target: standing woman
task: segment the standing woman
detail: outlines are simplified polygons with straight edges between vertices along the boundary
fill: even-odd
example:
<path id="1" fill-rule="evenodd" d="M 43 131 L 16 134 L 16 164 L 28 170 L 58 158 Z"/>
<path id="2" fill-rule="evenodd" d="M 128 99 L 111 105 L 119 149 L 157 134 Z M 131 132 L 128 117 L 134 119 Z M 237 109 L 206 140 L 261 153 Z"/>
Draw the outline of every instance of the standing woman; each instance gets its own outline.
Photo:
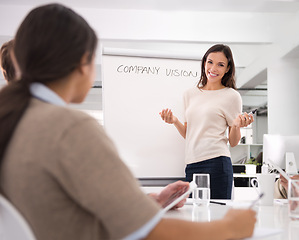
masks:
<path id="1" fill-rule="evenodd" d="M 194 173 L 210 173 L 211 199 L 230 199 L 231 195 L 233 180 L 233 171 L 230 156 L 230 152 L 226 141 L 233 147 L 237 145 L 241 137 L 240 128 L 245 127 L 252 123 L 254 120 L 252 116 L 246 113 L 242 114 L 242 100 L 240 94 L 236 91 L 235 78 L 235 67 L 231 49 L 227 46 L 222 44 L 218 44 L 211 47 L 205 54 L 202 60 L 201 73 L 201 77 L 196 87 L 191 88 L 184 93 L 185 119 L 184 124 L 180 122 L 170 109 L 163 109 L 160 114 L 162 119 L 167 123 L 172 124 L 177 128 L 179 132 L 186 140 L 185 161 L 187 165 L 185 171 L 187 181 L 191 181 Z M 229 129 L 228 140 L 225 133 L 228 127 Z"/>

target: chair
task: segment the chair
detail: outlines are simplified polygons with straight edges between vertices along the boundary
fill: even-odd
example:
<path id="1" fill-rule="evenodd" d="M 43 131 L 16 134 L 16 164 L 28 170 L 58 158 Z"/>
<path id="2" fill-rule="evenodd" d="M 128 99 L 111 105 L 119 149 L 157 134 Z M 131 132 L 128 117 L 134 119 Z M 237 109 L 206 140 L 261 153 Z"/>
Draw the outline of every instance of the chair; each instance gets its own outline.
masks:
<path id="1" fill-rule="evenodd" d="M 34 240 L 36 239 L 30 227 L 26 221 L 23 217 L 13 205 L 5 198 L 0 194 L 0 239 L 3 240 Z"/>

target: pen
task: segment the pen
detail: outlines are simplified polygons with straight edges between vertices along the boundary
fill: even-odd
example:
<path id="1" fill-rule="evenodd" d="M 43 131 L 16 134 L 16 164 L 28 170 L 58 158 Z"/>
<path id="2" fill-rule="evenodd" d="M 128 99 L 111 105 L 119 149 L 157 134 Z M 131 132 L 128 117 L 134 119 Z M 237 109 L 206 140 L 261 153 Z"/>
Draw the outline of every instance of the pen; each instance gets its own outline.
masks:
<path id="1" fill-rule="evenodd" d="M 258 198 L 253 201 L 249 207 L 250 208 L 252 208 L 257 202 L 259 200 L 264 196 L 264 193 L 260 193 L 262 194 L 259 194 Z"/>
<path id="2" fill-rule="evenodd" d="M 213 201 L 210 201 L 210 203 L 222 205 L 226 205 L 226 203 Z"/>

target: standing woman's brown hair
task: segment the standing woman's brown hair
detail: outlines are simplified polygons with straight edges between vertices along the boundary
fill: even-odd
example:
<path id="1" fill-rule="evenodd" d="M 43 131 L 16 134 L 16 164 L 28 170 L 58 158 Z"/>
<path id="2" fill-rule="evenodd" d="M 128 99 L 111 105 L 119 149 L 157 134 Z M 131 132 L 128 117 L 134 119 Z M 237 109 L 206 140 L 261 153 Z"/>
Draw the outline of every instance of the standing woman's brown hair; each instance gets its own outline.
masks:
<path id="1" fill-rule="evenodd" d="M 29 89 L 30 83 L 37 82 L 45 84 L 59 80 L 71 73 L 75 68 L 79 66 L 83 55 L 88 53 L 87 60 L 90 62 L 95 53 L 97 42 L 97 38 L 95 33 L 82 17 L 70 9 L 59 4 L 49 4 L 34 9 L 28 14 L 20 26 L 16 34 L 14 41 L 14 55 L 21 73 L 21 79 L 6 86 L 0 92 L 0 157 L 0 161 L 2 161 L 7 146 L 19 121 L 27 107 L 29 103 L 31 96 Z"/>
<path id="2" fill-rule="evenodd" d="M 221 44 L 217 44 L 208 49 L 207 51 L 203 57 L 202 59 L 201 72 L 201 77 L 197 85 L 199 87 L 200 85 L 205 86 L 207 83 L 207 77 L 205 73 L 205 65 L 207 58 L 210 53 L 217 52 L 222 52 L 226 57 L 228 61 L 228 64 L 229 70 L 223 77 L 221 82 L 223 86 L 228 87 L 235 89 L 236 89 L 235 76 L 235 66 L 231 49 L 227 45 Z"/>

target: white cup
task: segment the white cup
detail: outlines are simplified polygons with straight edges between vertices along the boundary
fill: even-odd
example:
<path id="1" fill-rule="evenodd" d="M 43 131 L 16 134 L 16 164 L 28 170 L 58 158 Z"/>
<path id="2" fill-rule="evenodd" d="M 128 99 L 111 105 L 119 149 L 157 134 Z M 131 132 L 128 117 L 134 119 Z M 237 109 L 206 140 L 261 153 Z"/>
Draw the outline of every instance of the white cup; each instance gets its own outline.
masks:
<path id="1" fill-rule="evenodd" d="M 276 175 L 274 174 L 256 174 L 257 178 L 253 178 L 251 181 L 251 185 L 257 190 L 258 194 L 264 193 L 262 194 L 264 194 L 262 198 L 259 200 L 258 204 L 262 206 L 269 206 L 273 205 L 274 195 L 274 184 Z M 256 187 L 256 182 L 258 185 L 258 187 Z"/>
<path id="2" fill-rule="evenodd" d="M 193 181 L 197 184 L 197 188 L 194 190 L 192 195 L 193 197 L 193 205 L 196 206 L 208 206 L 210 201 L 210 178 L 209 174 L 193 174 Z"/>
<path id="3" fill-rule="evenodd" d="M 288 183 L 288 193 L 289 211 L 289 217 L 293 220 L 299 220 L 299 180 L 291 179 Z"/>

